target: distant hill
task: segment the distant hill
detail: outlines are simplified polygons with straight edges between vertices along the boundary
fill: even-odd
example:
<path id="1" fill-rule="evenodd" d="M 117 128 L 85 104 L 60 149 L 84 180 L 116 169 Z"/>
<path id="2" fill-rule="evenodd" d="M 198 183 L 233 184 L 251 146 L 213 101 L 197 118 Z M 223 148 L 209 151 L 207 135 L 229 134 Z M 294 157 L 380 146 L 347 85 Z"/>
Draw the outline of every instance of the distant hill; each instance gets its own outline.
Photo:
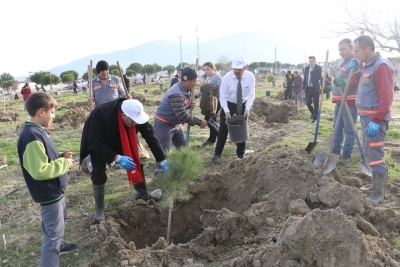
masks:
<path id="1" fill-rule="evenodd" d="M 304 55 L 303 51 L 299 51 L 291 44 L 283 44 L 276 41 L 269 37 L 262 31 L 256 31 L 250 33 L 234 34 L 203 42 L 200 42 L 200 63 L 211 61 L 216 63 L 218 58 L 222 55 L 227 56 L 232 60 L 237 55 L 244 55 L 249 63 L 256 61 L 274 62 L 275 58 L 274 49 L 276 45 L 280 51 L 287 51 L 279 55 L 278 60 L 283 63 L 302 63 L 300 55 Z M 153 41 L 125 50 L 116 51 L 103 54 L 90 55 L 76 60 L 66 64 L 52 68 L 52 72 L 58 75 L 64 71 L 69 70 L 76 70 L 81 77 L 87 70 L 87 66 L 92 59 L 94 67 L 99 60 L 105 60 L 111 65 L 119 61 L 120 65 L 124 69 L 134 62 L 138 62 L 142 64 L 151 64 L 156 63 L 162 66 L 170 64 L 176 66 L 180 63 L 180 46 L 179 41 Z M 182 42 L 182 57 L 184 62 L 194 63 L 197 55 L 197 46 L 196 42 Z"/>

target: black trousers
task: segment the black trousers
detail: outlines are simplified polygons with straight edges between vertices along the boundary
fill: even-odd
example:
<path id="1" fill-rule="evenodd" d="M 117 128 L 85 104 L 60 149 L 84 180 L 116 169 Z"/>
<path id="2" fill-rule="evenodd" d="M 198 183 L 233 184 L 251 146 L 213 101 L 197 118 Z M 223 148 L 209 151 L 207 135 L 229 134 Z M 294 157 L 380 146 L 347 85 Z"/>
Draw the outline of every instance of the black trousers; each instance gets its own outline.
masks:
<path id="1" fill-rule="evenodd" d="M 221 155 L 225 145 L 227 139 L 228 131 L 227 124 L 226 126 L 225 112 L 222 108 L 221 110 L 220 117 L 220 126 L 218 136 L 218 138 L 215 150 L 215 154 L 217 155 Z M 237 148 L 236 152 L 238 157 L 243 157 L 245 150 L 245 142 L 241 143 L 237 143 Z M 231 116 L 235 115 L 237 106 L 235 103 L 227 102 L 228 104 L 228 108 L 230 112 Z M 246 103 L 242 103 L 242 113 L 236 115 L 244 115 L 245 107 Z"/>
<path id="2" fill-rule="evenodd" d="M 288 86 L 285 91 L 285 100 L 290 99 L 291 101 L 292 97 L 292 93 L 293 87 L 290 87 Z"/>
<path id="3" fill-rule="evenodd" d="M 317 120 L 319 105 L 319 101 L 320 93 L 318 92 L 307 92 L 306 90 L 306 104 L 311 114 L 312 114 L 312 118 L 313 120 Z"/>
<path id="4" fill-rule="evenodd" d="M 106 169 L 106 163 L 98 154 L 93 151 L 90 152 L 91 161 L 93 169 L 91 173 L 91 178 L 92 184 L 97 185 L 101 185 L 105 184 L 107 180 Z M 145 177 L 143 169 L 143 165 L 141 163 L 142 178 L 143 176 L 144 183 L 134 185 L 135 189 L 140 188 L 144 188 L 145 191 L 146 189 Z"/>
<path id="5" fill-rule="evenodd" d="M 217 135 L 218 137 L 218 132 L 212 127 L 208 124 L 207 125 L 210 130 L 210 133 L 208 138 L 207 141 L 211 143 L 215 143 L 216 141 Z M 215 116 L 205 116 L 205 120 L 207 121 L 211 118 L 213 118 L 215 122 L 216 121 L 217 115 L 220 109 L 221 109 L 220 103 L 218 100 L 218 104 L 216 114 Z"/>

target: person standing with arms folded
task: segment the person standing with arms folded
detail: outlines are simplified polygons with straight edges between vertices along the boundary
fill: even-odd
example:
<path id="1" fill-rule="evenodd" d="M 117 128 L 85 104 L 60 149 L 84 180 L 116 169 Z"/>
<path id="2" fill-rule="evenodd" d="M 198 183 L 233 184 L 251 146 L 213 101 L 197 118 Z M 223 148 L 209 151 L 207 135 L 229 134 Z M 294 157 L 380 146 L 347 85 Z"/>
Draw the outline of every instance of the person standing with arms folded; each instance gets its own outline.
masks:
<path id="1" fill-rule="evenodd" d="M 306 104 L 311 114 L 310 118 L 312 119 L 312 123 L 316 122 L 318 115 L 319 103 L 319 99 L 321 90 L 321 86 L 320 82 L 322 77 L 322 68 L 316 64 L 316 60 L 315 56 L 309 56 L 309 66 L 306 67 L 304 73 L 303 88 L 303 92 L 305 92 L 306 100 Z"/>
<path id="2" fill-rule="evenodd" d="M 220 98 L 219 98 L 222 109 L 220 115 L 220 127 L 214 155 L 212 156 L 212 160 L 216 160 L 220 158 L 225 145 L 228 133 L 228 129 L 226 124 L 226 120 L 230 119 L 232 115 L 236 114 L 239 115 L 244 115 L 245 118 L 249 118 L 251 108 L 255 98 L 255 77 L 251 72 L 247 70 L 246 60 L 244 56 L 237 56 L 232 62 L 232 71 L 228 72 L 222 79 L 220 90 Z M 245 146 L 245 142 L 241 143 L 238 143 L 236 152 L 238 160 L 244 158 Z"/>
<path id="3" fill-rule="evenodd" d="M 217 88 L 218 92 L 221 85 L 222 79 L 218 72 L 216 72 L 216 68 L 214 64 L 211 62 L 205 62 L 203 65 L 203 70 L 205 74 L 207 77 L 205 81 L 205 84 L 212 84 L 218 87 Z M 202 144 L 203 146 L 212 145 L 216 142 L 216 139 L 218 135 L 218 132 L 213 127 L 208 124 L 209 130 L 210 128 L 210 133 L 208 139 Z M 205 120 L 208 121 L 212 118 L 216 122 L 216 117 L 221 107 L 219 102 L 218 100 L 217 108 L 216 112 L 214 116 L 209 116 L 205 115 Z M 204 95 L 204 97 L 208 99 L 203 99 L 203 93 L 202 88 L 200 88 L 200 92 L 197 93 L 195 97 L 197 98 L 202 97 L 202 101 L 209 101 L 209 96 L 208 94 Z"/>
<path id="4" fill-rule="evenodd" d="M 391 111 L 394 95 L 393 89 L 394 79 L 394 69 L 390 62 L 375 51 L 375 45 L 373 39 L 369 36 L 365 35 L 361 35 L 354 40 L 354 46 L 353 50 L 355 59 L 350 61 L 349 68 L 354 67 L 358 72 L 358 61 L 365 62 L 362 71 L 356 73 L 356 78 L 358 78 L 358 88 L 356 100 L 356 105 L 360 119 L 363 135 L 363 146 L 366 160 L 372 171 L 372 186 L 368 188 L 364 188 L 364 191 L 371 192 L 370 196 L 367 199 L 371 204 L 376 205 L 383 201 L 385 196 L 388 171 L 384 156 L 384 145 L 389 121 L 392 121 Z"/>
<path id="5" fill-rule="evenodd" d="M 356 106 L 357 86 L 351 84 L 346 99 L 347 104 L 349 108 L 352 117 L 348 118 L 347 112 L 342 112 L 341 118 L 338 118 L 338 113 L 342 98 L 338 88 L 341 88 L 342 92 L 344 92 L 345 86 L 345 79 L 348 79 L 350 71 L 349 65 L 353 57 L 353 44 L 351 40 L 346 38 L 341 40 L 338 45 L 339 53 L 343 60 L 340 66 L 336 71 L 336 78 L 334 81 L 332 88 L 332 100 L 335 105 L 334 114 L 334 124 L 339 123 L 337 135 L 336 134 L 333 150 L 333 154 L 341 155 L 339 159 L 338 163 L 343 164 L 350 162 L 355 142 L 355 136 L 350 119 L 356 124 L 357 120 L 357 110 Z M 342 146 L 343 140 L 345 140 L 343 148 L 343 153 L 342 150 Z"/>

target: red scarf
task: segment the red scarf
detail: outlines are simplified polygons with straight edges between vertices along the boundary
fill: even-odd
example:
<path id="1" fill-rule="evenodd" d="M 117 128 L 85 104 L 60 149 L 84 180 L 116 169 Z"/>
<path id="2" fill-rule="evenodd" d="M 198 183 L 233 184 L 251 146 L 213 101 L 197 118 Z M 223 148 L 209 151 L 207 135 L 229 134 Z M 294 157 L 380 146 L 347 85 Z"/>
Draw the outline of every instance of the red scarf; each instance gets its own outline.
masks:
<path id="1" fill-rule="evenodd" d="M 128 180 L 130 184 L 139 184 L 143 182 L 143 178 L 141 172 L 141 167 L 138 148 L 137 142 L 136 129 L 135 125 L 130 127 L 126 130 L 125 125 L 122 118 L 122 113 L 120 109 L 118 112 L 118 123 L 123 154 L 132 158 L 134 163 L 136 164 L 136 167 L 127 171 Z"/>

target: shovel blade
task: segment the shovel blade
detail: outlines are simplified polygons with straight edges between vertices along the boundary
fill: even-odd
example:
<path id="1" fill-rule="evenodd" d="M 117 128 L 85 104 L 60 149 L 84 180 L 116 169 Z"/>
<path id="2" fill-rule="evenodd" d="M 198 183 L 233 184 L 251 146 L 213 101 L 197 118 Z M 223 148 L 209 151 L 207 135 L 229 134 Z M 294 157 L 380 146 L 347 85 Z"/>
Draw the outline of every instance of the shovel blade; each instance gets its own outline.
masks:
<path id="1" fill-rule="evenodd" d="M 359 165 L 364 173 L 369 176 L 372 177 L 372 171 L 367 163 L 363 161 L 361 161 L 360 160 Z"/>
<path id="2" fill-rule="evenodd" d="M 309 143 L 306 148 L 305 151 L 309 152 L 308 153 L 312 152 L 315 148 L 317 146 L 318 142 L 309 142 Z"/>
<path id="3" fill-rule="evenodd" d="M 93 168 L 91 161 L 91 159 L 89 156 L 85 159 L 87 166 L 87 167 L 90 173 L 92 172 Z"/>
<path id="4" fill-rule="evenodd" d="M 339 155 L 338 155 L 331 153 L 328 155 L 324 152 L 318 152 L 314 161 L 314 166 L 315 166 L 320 169 L 321 169 L 323 174 L 327 174 L 331 172 L 334 168 L 336 165 L 339 158 Z"/>

